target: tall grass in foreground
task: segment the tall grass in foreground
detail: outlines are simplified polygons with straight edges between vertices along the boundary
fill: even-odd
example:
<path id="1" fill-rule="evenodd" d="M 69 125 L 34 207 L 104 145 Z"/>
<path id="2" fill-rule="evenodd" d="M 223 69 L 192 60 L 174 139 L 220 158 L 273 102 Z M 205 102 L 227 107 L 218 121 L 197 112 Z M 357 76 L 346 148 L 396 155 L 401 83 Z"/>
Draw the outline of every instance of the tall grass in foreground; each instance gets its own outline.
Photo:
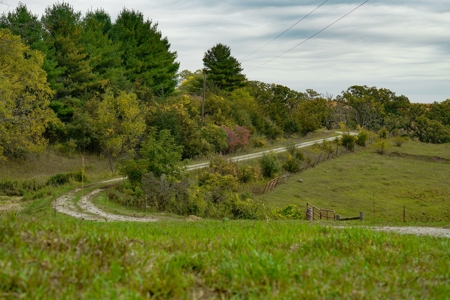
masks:
<path id="1" fill-rule="evenodd" d="M 193 223 L 165 222 L 146 224 L 122 223 L 93 223 L 57 217 L 43 221 L 13 215 L 0 217 L 0 298 L 67 299 L 139 299 L 143 298 L 206 299 L 373 299 L 446 299 L 450 293 L 450 274 L 448 270 L 450 258 L 450 239 L 396 235 L 356 228 L 339 229 L 295 221 L 208 221 Z"/>

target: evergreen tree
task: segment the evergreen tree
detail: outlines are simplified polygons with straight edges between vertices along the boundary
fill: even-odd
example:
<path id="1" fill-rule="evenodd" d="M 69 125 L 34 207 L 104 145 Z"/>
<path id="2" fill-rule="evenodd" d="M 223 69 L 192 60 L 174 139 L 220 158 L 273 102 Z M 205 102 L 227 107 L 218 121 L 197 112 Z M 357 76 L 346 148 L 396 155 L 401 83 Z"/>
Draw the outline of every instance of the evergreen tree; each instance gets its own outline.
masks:
<path id="1" fill-rule="evenodd" d="M 32 49 L 41 51 L 46 56 L 42 68 L 47 72 L 47 78 L 50 83 L 50 87 L 55 91 L 62 86 L 56 82 L 57 78 L 63 71 L 63 69 L 59 67 L 54 55 L 55 51 L 54 49 L 50 50 L 44 40 L 44 32 L 42 24 L 37 15 L 32 14 L 32 12 L 28 10 L 25 4 L 19 3 L 15 10 L 2 15 L 0 19 L 0 28 L 8 28 L 13 34 L 21 36 L 23 42 Z"/>
<path id="2" fill-rule="evenodd" d="M 153 94 L 158 95 L 166 95 L 172 93 L 177 83 L 177 75 L 179 63 L 175 61 L 177 57 L 176 52 L 170 52 L 170 44 L 166 38 L 162 38 L 161 32 L 157 28 L 158 24 L 154 24 L 149 20 L 144 21 L 143 14 L 137 11 L 124 9 L 120 12 L 115 24 L 112 28 L 111 36 L 114 42 L 120 43 L 127 78 L 137 86 L 142 86 L 146 88 L 150 88 Z"/>
<path id="3" fill-rule="evenodd" d="M 42 50 L 43 43 L 42 32 L 42 25 L 37 16 L 32 14 L 27 8 L 25 4 L 19 3 L 15 10 L 2 15 L 0 18 L 0 28 L 7 28 L 15 35 L 21 36 L 23 43 L 24 43 L 34 49 Z"/>
<path id="4" fill-rule="evenodd" d="M 231 56 L 231 51 L 229 47 L 220 43 L 206 51 L 203 60 L 204 66 L 208 76 L 208 80 L 214 83 L 219 88 L 226 91 L 232 91 L 237 88 L 245 86 L 246 82 L 246 77 L 241 73 L 243 69 L 237 59 Z"/>
<path id="5" fill-rule="evenodd" d="M 82 42 L 86 52 L 89 57 L 89 63 L 93 73 L 101 79 L 102 87 L 109 86 L 113 86 L 114 91 L 123 90 L 128 90 L 130 85 L 123 76 L 125 70 L 122 66 L 122 53 L 120 50 L 120 43 L 114 43 L 109 36 L 112 26 L 111 18 L 108 13 L 101 9 L 88 12 L 84 18 L 82 25 L 83 27 Z"/>
<path id="6" fill-rule="evenodd" d="M 89 60 L 82 43 L 82 37 L 81 16 L 80 12 L 75 12 L 72 6 L 64 2 L 58 3 L 46 8 L 42 21 L 46 32 L 45 38 L 50 51 L 46 54 L 50 59 L 54 59 L 58 64 L 62 71 L 55 79 L 49 78 L 50 83 L 57 93 L 56 98 L 73 97 L 79 97 L 86 94 L 90 90 L 99 86 L 103 83 L 92 71 Z"/>

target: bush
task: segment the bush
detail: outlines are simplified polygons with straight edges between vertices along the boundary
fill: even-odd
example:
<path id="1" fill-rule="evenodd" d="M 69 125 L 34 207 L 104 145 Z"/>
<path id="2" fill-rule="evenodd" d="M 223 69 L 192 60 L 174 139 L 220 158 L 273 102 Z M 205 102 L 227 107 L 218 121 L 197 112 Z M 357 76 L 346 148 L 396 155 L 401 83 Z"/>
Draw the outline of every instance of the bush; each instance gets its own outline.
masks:
<path id="1" fill-rule="evenodd" d="M 4 181 L 0 182 L 0 195 L 11 196 L 22 196 L 21 187 L 21 185 L 19 181 L 3 180 Z"/>
<path id="2" fill-rule="evenodd" d="M 221 153 L 227 150 L 228 145 L 227 144 L 227 134 L 225 130 L 223 128 L 213 124 L 209 124 L 206 126 L 202 127 L 200 131 L 202 136 L 210 146 L 210 150 L 214 153 Z"/>
<path id="3" fill-rule="evenodd" d="M 256 181 L 260 176 L 259 171 L 254 167 L 246 165 L 240 165 L 238 171 L 238 176 L 239 182 L 244 183 L 248 183 Z"/>
<path id="4" fill-rule="evenodd" d="M 227 141 L 228 147 L 228 153 L 234 153 L 237 149 L 241 148 L 245 148 L 249 143 L 250 135 L 250 131 L 246 128 L 245 127 L 236 125 L 233 130 L 223 125 L 222 127 L 225 132 L 226 132 L 227 136 L 226 143 Z"/>
<path id="5" fill-rule="evenodd" d="M 203 192 L 206 201 L 210 201 L 216 204 L 224 201 L 230 192 L 237 192 L 239 183 L 237 178 L 231 175 L 223 175 L 215 173 L 211 173 L 206 171 L 201 173 L 198 179 L 199 186 Z"/>
<path id="6" fill-rule="evenodd" d="M 264 124 L 262 129 L 261 130 L 262 133 L 270 140 L 275 140 L 283 134 L 283 130 L 276 125 L 273 121 L 268 118 L 264 120 Z"/>
<path id="7" fill-rule="evenodd" d="M 356 144 L 362 147 L 365 147 L 366 145 L 366 143 L 369 137 L 369 133 L 367 131 L 361 130 L 356 137 Z"/>
<path id="8" fill-rule="evenodd" d="M 264 154 L 260 160 L 259 161 L 260 166 L 262 175 L 266 178 L 272 178 L 276 176 L 281 170 L 280 162 L 279 161 L 276 155 L 272 150 L 268 154 Z"/>
<path id="9" fill-rule="evenodd" d="M 281 219 L 290 219 L 297 220 L 304 219 L 304 212 L 300 209 L 299 209 L 297 205 L 291 204 L 280 209 L 275 211 L 274 215 Z"/>
<path id="10" fill-rule="evenodd" d="M 375 148 L 378 153 L 384 155 L 386 153 L 388 146 L 387 140 L 385 139 L 379 139 L 374 145 Z"/>
<path id="11" fill-rule="evenodd" d="M 401 147 L 402 145 L 403 144 L 408 141 L 408 138 L 406 137 L 398 136 L 394 138 L 394 142 L 396 146 Z"/>
<path id="12" fill-rule="evenodd" d="M 356 140 L 354 136 L 349 134 L 343 134 L 341 140 L 341 145 L 345 147 L 347 150 L 352 151 L 354 150 L 355 142 Z"/>
<path id="13" fill-rule="evenodd" d="M 73 181 L 78 182 L 86 181 L 86 178 L 82 172 L 83 171 L 77 171 L 79 172 L 63 173 L 59 173 L 49 178 L 46 185 L 50 185 L 57 186 L 66 184 L 73 180 Z"/>
<path id="14" fill-rule="evenodd" d="M 290 154 L 289 153 L 287 159 L 284 163 L 283 166 L 282 166 L 284 170 L 290 173 L 295 173 L 301 170 L 301 164 L 302 163 L 299 159 L 295 158 Z"/>
<path id="15" fill-rule="evenodd" d="M 238 166 L 237 164 L 233 162 L 228 160 L 222 156 L 215 156 L 210 159 L 210 166 L 211 172 L 218 173 L 222 175 L 232 175 L 233 177 L 237 177 L 238 175 Z"/>
<path id="16" fill-rule="evenodd" d="M 303 152 L 294 145 L 290 145 L 287 147 L 287 151 L 292 157 L 301 161 L 304 161 L 304 156 Z"/>
<path id="17" fill-rule="evenodd" d="M 260 137 L 252 137 L 250 141 L 251 145 L 255 148 L 263 148 L 267 146 L 267 142 L 264 137 L 258 136 Z"/>
<path id="18" fill-rule="evenodd" d="M 389 137 L 389 131 L 384 127 L 382 128 L 378 131 L 379 138 L 384 139 L 385 139 Z"/>
<path id="19" fill-rule="evenodd" d="M 228 216 L 233 219 L 249 219 L 253 220 L 262 219 L 267 215 L 267 210 L 263 203 L 257 202 L 251 198 L 241 199 L 238 194 L 234 194 L 233 196 L 228 199 L 224 204 L 228 209 Z"/>

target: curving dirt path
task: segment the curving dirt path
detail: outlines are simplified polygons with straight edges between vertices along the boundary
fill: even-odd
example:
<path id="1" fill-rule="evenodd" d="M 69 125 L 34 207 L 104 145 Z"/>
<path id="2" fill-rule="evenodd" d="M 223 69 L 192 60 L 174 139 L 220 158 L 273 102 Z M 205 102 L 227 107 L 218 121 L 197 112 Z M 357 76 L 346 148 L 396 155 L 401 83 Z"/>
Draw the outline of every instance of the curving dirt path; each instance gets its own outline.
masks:
<path id="1" fill-rule="evenodd" d="M 104 190 L 101 188 L 96 189 L 81 197 L 77 204 L 74 203 L 75 194 L 82 190 L 78 188 L 56 199 L 52 204 L 55 210 L 73 217 L 81 219 L 101 222 L 108 221 L 148 222 L 155 222 L 159 220 L 151 217 L 133 217 L 108 213 L 95 206 L 90 200 L 94 195 Z M 376 227 L 372 226 L 366 228 L 378 231 L 393 232 L 404 234 L 410 234 L 422 236 L 431 236 L 445 238 L 450 238 L 450 228 L 418 227 L 402 227 L 384 226 Z M 97 183 L 96 186 L 101 186 L 109 183 L 113 183 L 125 179 L 123 178 L 118 178 Z M 342 226 L 335 226 L 338 228 L 345 228 Z"/>
<path id="2" fill-rule="evenodd" d="M 95 206 L 90 200 L 90 198 L 104 189 L 100 188 L 96 189 L 81 197 L 77 204 L 74 203 L 75 194 L 81 191 L 81 187 L 74 190 L 56 199 L 52 204 L 55 210 L 73 217 L 86 220 L 97 221 L 120 221 L 143 222 L 155 222 L 159 220 L 151 217 L 133 217 L 108 213 Z M 99 186 L 120 181 L 125 178 L 117 178 L 111 180 L 103 181 L 96 184 L 93 186 Z"/>
<path id="3" fill-rule="evenodd" d="M 81 197 L 77 204 L 74 203 L 75 194 L 82 190 L 78 188 L 56 199 L 52 204 L 55 210 L 73 217 L 86 220 L 99 221 L 122 221 L 145 222 L 154 222 L 159 219 L 146 217 L 132 217 L 108 213 L 95 206 L 89 199 L 94 195 L 102 191 L 101 187 Z M 271 151 L 278 153 L 287 151 L 286 146 L 274 149 L 268 150 L 252 154 L 243 155 L 236 157 L 230 159 L 233 161 L 240 161 L 258 158 Z M 337 137 L 330 137 L 307 142 L 300 143 L 295 145 L 298 148 L 304 148 L 321 142 L 334 140 Z M 209 167 L 209 162 L 204 162 L 187 166 L 187 171 Z M 109 180 L 90 185 L 90 187 L 101 186 L 109 183 L 113 183 L 125 179 L 123 178 L 117 178 L 115 179 Z"/>
<path id="4" fill-rule="evenodd" d="M 52 204 L 55 210 L 73 217 L 86 220 L 99 221 L 120 221 L 143 222 L 155 222 L 159 219 L 150 217 L 133 217 L 108 213 L 95 206 L 90 200 L 91 197 L 102 191 L 101 187 L 108 183 L 112 183 L 124 180 L 124 178 L 118 178 L 100 182 L 89 186 L 92 187 L 98 186 L 99 188 L 81 197 L 77 204 L 74 203 L 75 194 L 79 192 L 81 188 L 76 189 L 56 199 Z M 439 237 L 450 238 L 450 228 L 418 227 L 403 227 L 381 226 L 379 227 L 366 227 L 373 230 L 389 232 L 394 232 L 402 234 L 408 234 Z M 269 151 L 264 151 L 258 153 L 239 156 L 231 159 L 234 161 L 238 161 L 257 158 Z M 322 139 L 310 142 L 301 143 L 296 145 L 297 149 L 309 146 L 321 141 L 335 139 L 334 138 Z M 186 170 L 193 170 L 207 167 L 209 162 L 189 165 Z M 282 152 L 286 151 L 286 147 L 281 147 L 270 151 Z"/>

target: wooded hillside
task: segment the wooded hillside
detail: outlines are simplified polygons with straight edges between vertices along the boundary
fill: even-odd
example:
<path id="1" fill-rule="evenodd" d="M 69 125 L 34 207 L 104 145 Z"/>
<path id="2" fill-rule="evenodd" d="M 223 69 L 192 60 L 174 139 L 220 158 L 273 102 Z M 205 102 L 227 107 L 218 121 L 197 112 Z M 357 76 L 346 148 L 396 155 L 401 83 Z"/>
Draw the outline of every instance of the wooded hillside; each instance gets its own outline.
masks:
<path id="1" fill-rule="evenodd" d="M 296 135 L 303 135 L 321 128 L 341 128 L 376 130 L 384 128 L 389 132 L 416 138 L 423 142 L 440 143 L 450 142 L 450 100 L 427 105 L 410 103 L 408 98 L 387 89 L 367 86 L 352 86 L 335 97 L 309 89 L 299 92 L 278 84 L 253 81 L 245 76 L 239 62 L 232 55 L 229 46 L 218 44 L 205 50 L 203 70 L 180 72 L 177 52 L 172 49 L 168 39 L 158 30 L 158 24 L 146 18 L 141 12 L 124 8 L 114 22 L 106 11 L 99 9 L 83 15 L 65 2 L 48 6 L 41 19 L 22 4 L 0 17 L 0 102 L 0 158 L 5 159 L 23 156 L 30 152 L 38 152 L 48 146 L 66 153 L 81 152 L 97 153 L 109 157 L 112 169 L 117 158 L 140 158 L 141 149 L 155 133 L 164 130 L 181 150 L 181 158 L 192 158 L 217 153 L 232 153 L 241 148 L 263 146 L 269 141 Z"/>

